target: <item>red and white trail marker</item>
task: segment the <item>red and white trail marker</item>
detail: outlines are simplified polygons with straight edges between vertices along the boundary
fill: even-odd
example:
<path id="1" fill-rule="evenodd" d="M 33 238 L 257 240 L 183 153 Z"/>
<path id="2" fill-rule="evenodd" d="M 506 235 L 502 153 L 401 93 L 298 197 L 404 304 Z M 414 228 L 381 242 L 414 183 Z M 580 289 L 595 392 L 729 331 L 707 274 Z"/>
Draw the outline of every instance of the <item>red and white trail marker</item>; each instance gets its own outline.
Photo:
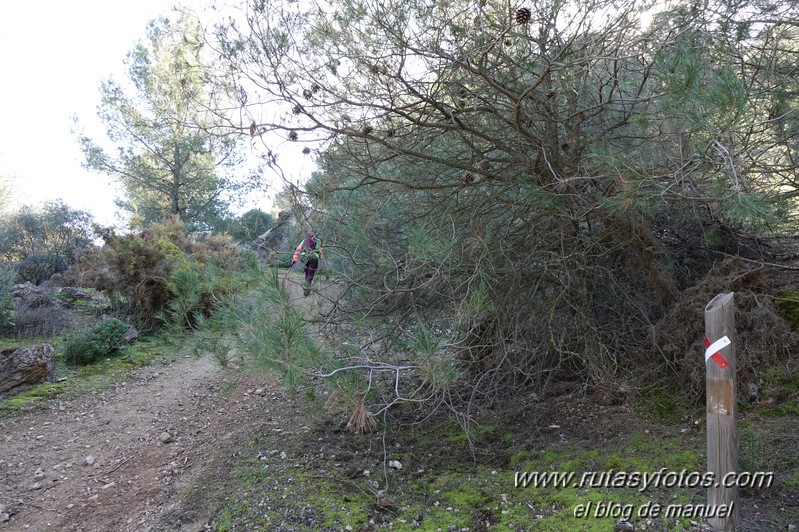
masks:
<path id="1" fill-rule="evenodd" d="M 708 359 L 712 359 L 721 369 L 726 369 L 729 365 L 728 361 L 721 355 L 720 351 L 732 343 L 726 335 L 711 344 L 706 334 L 704 340 L 706 349 L 705 354 L 705 362 L 707 363 Z"/>

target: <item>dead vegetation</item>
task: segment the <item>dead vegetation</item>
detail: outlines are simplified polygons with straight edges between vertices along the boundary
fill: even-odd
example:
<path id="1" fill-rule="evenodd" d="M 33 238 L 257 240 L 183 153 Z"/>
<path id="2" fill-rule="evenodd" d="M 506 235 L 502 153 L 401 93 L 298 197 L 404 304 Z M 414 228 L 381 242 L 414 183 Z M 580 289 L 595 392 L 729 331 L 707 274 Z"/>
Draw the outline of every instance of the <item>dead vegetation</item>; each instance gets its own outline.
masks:
<path id="1" fill-rule="evenodd" d="M 775 367 L 785 367 L 788 371 L 798 371 L 797 360 L 794 355 L 799 349 L 799 335 L 783 317 L 776 304 L 778 294 L 775 286 L 774 273 L 765 267 L 730 258 L 715 266 L 695 285 L 682 292 L 663 318 L 653 327 L 653 359 L 666 366 L 675 380 L 682 383 L 681 392 L 693 403 L 704 397 L 705 372 L 701 370 L 704 350 L 704 306 L 719 293 L 734 292 L 735 310 L 737 376 L 739 390 L 757 390 L 762 372 Z"/>

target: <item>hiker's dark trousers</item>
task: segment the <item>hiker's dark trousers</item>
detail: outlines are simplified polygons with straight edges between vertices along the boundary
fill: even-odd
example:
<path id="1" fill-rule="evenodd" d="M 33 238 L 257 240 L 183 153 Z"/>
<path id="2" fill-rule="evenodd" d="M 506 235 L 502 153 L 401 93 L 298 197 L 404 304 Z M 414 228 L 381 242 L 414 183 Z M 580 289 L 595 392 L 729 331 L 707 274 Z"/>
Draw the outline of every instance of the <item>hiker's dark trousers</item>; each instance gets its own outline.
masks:
<path id="1" fill-rule="evenodd" d="M 319 262 L 319 258 L 310 258 L 305 264 L 304 268 L 305 276 L 305 281 L 309 286 L 312 282 L 318 268 Z"/>

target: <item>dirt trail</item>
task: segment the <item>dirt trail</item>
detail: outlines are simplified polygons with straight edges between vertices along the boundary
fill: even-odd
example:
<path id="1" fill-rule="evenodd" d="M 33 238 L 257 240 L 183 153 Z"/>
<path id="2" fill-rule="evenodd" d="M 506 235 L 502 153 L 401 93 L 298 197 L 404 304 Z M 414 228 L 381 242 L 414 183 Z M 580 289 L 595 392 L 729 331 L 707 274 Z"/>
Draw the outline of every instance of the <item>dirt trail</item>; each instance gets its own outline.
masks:
<path id="1" fill-rule="evenodd" d="M 204 530 L 223 501 L 225 480 L 239 444 L 257 432 L 283 433 L 282 423 L 292 421 L 285 414 L 289 402 L 276 378 L 247 375 L 231 390 L 225 383 L 231 378 L 210 355 L 199 358 L 184 356 L 132 372 L 127 380 L 108 390 L 75 400 L 52 403 L 47 410 L 0 420 L 0 530 L 79 530 L 83 531 Z M 295 301 L 303 300 L 299 283 L 286 283 Z"/>

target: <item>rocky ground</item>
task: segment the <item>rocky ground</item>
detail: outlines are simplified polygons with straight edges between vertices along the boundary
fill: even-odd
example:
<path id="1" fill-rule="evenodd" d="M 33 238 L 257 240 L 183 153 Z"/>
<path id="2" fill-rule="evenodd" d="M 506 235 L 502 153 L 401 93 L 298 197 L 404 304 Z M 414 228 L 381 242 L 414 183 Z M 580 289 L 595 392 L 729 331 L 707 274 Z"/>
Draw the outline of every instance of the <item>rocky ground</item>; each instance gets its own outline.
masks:
<path id="1" fill-rule="evenodd" d="M 248 375 L 223 369 L 211 355 L 199 357 L 181 355 L 137 370 L 111 388 L 79 398 L 51 402 L 45 410 L 0 418 L 0 530 L 168 531 L 205 529 L 224 500 L 228 472 L 237 459 L 237 451 L 253 434 L 272 435 L 278 440 L 293 431 L 286 423 L 295 423 L 299 413 L 289 415 L 300 403 L 287 397 L 278 381 L 265 375 Z M 298 293 L 299 287 L 289 282 L 289 289 Z"/>
<path id="2" fill-rule="evenodd" d="M 52 404 L 47 411 L 0 420 L 0 527 L 9 530 L 199 530 L 210 520 L 222 499 L 215 497 L 214 472 L 232 456 L 238 442 L 267 423 L 280 430 L 280 415 L 268 419 L 270 403 L 283 396 L 278 384 L 263 377 L 244 380 L 226 394 L 224 375 L 216 361 L 210 358 L 182 357 L 139 370 L 114 388 L 85 398 Z M 171 522 L 176 508 L 200 484 L 206 494 L 192 511 L 179 511 L 181 522 Z"/>

